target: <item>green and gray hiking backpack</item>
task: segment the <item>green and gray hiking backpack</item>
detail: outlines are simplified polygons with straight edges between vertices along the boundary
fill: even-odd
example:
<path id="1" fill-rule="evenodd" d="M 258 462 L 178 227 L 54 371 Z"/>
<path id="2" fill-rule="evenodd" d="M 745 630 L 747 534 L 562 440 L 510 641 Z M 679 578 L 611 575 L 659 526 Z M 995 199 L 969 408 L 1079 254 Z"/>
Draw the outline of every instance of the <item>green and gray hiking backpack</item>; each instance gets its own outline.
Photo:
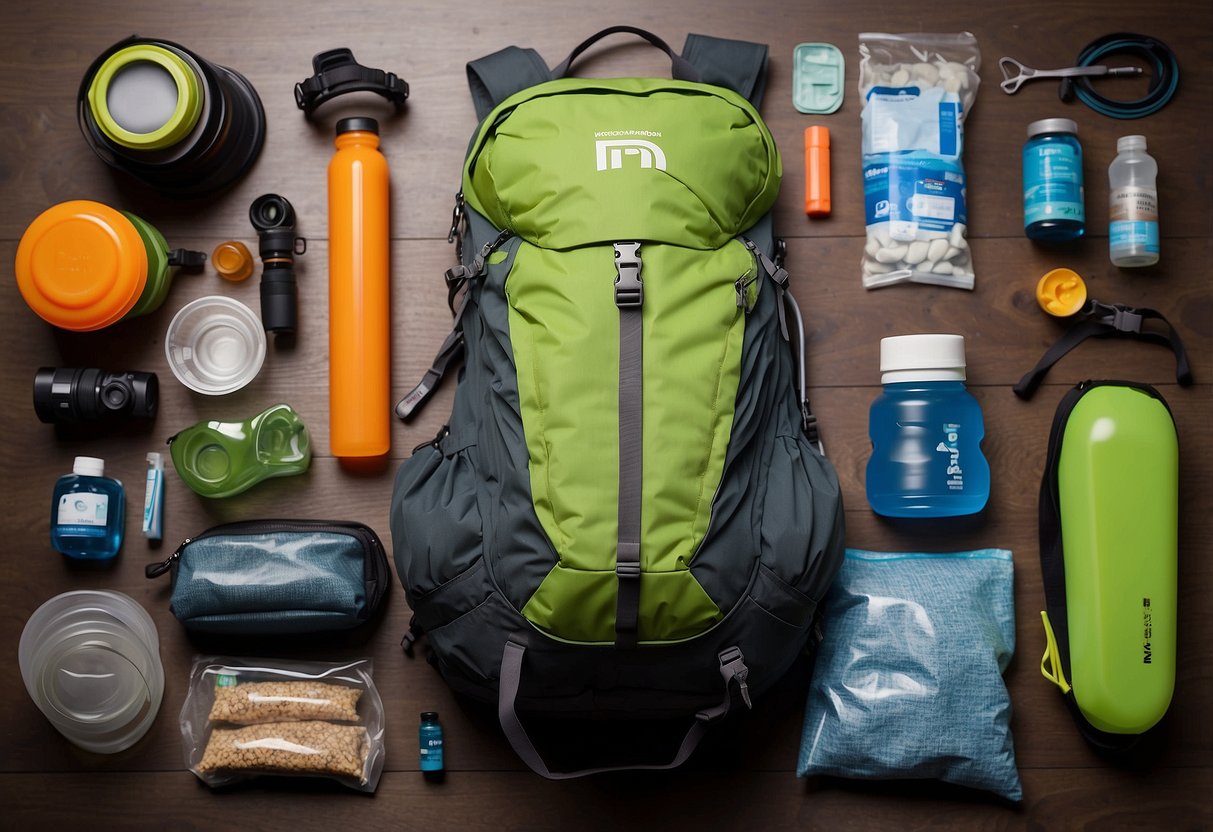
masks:
<path id="1" fill-rule="evenodd" d="M 668 763 L 639 767 L 668 769 L 687 759 L 707 726 L 771 686 L 805 650 L 819 602 L 843 558 L 843 516 L 836 473 L 820 452 L 804 390 L 803 327 L 775 249 L 769 214 L 779 189 L 782 162 L 757 109 L 766 70 L 766 46 L 691 35 L 681 57 L 648 32 L 618 26 L 591 37 L 551 71 L 534 51 L 511 47 L 469 64 L 469 78 L 481 122 L 467 154 L 451 237 L 461 238 L 461 265 L 447 273 L 456 326 L 425 379 L 396 409 L 406 420 L 461 353 L 463 366 L 448 427 L 401 465 L 390 510 L 396 564 L 415 618 L 406 641 L 426 633 L 434 662 L 455 691 L 497 703 L 501 724 L 516 753 L 534 770 L 553 779 L 587 772 L 552 772 L 526 733 L 521 717 L 686 718 L 691 729 Z M 671 55 L 675 80 L 566 78 L 571 61 L 596 39 L 616 31 L 635 32 Z"/>

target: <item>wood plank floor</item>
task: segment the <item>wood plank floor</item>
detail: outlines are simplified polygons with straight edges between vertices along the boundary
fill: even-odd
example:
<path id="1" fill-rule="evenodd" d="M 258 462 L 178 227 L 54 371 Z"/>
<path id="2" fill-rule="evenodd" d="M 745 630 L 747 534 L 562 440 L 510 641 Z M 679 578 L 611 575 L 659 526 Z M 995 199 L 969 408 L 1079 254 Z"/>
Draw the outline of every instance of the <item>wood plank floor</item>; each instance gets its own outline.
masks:
<path id="1" fill-rule="evenodd" d="M 0 428 L 5 512 L 0 513 L 0 661 L 11 670 L 0 684 L 0 828 L 274 828 L 650 829 L 940 829 L 1213 828 L 1213 516 L 1209 511 L 1213 482 L 1213 234 L 1208 130 L 1213 118 L 1213 11 L 1197 0 L 1144 4 L 1121 0 L 1010 0 L 999 5 L 685 0 L 569 4 L 468 0 L 434 3 L 199 0 L 193 4 L 15 1 L 5 5 L 0 37 Z M 331 105 L 314 126 L 303 121 L 290 95 L 318 50 L 349 45 L 362 62 L 400 73 L 413 87 L 407 115 L 384 122 L 384 151 L 392 168 L 394 395 L 418 380 L 450 324 L 440 275 L 454 259 L 445 237 L 464 149 L 476 121 L 465 86 L 464 63 L 510 44 L 534 46 L 553 65 L 587 34 L 617 22 L 643 26 L 679 46 L 688 30 L 771 44 L 771 74 L 762 111 L 783 153 L 786 179 L 775 216 L 810 332 L 810 395 L 843 484 L 849 545 L 884 550 L 938 550 L 998 546 L 1014 550 L 1018 654 L 1007 675 L 1025 804 L 1015 809 L 978 794 L 934 784 L 796 780 L 794 773 L 807 679 L 801 667 L 750 714 L 728 726 L 682 771 L 548 783 L 523 768 L 485 714 L 460 706 L 424 660 L 405 661 L 397 645 L 410 615 L 398 584 L 383 622 L 360 644 L 321 639 L 291 655 L 372 656 L 388 717 L 387 768 L 376 796 L 366 799 L 322 786 L 254 785 L 215 795 L 185 770 L 178 721 L 192 655 L 215 645 L 191 642 L 168 611 L 168 581 L 146 581 L 142 569 L 189 535 L 222 521 L 283 515 L 364 520 L 386 540 L 393 470 L 450 412 L 452 384 L 443 389 L 413 425 L 393 425 L 392 471 L 352 478 L 328 454 L 325 170 L 334 118 L 366 109 L 364 102 Z M 1180 665 L 1171 714 L 1157 741 L 1131 769 L 1108 764 L 1081 742 L 1055 689 L 1039 676 L 1041 591 L 1035 501 L 1056 402 L 1073 383 L 1093 376 L 1155 383 L 1173 408 L 1181 439 Z M 223 292 L 258 308 L 256 280 L 227 285 L 211 271 L 179 278 L 163 308 L 148 317 L 87 336 L 52 330 L 25 308 L 10 273 L 17 242 L 32 217 L 59 200 L 91 197 L 154 221 L 173 245 L 208 250 L 226 238 L 256 245 L 246 214 L 252 198 L 271 190 L 291 199 L 310 248 L 298 261 L 302 324 L 294 349 L 272 348 L 254 383 L 227 398 L 197 397 L 175 382 L 164 363 L 162 335 L 175 310 L 194 297 Z M 863 243 L 857 32 L 964 31 L 976 34 L 983 53 L 983 86 L 964 131 L 977 288 L 971 292 L 912 285 L 864 292 L 858 266 Z M 74 98 L 81 74 L 97 53 L 133 31 L 174 40 L 246 75 L 262 95 L 269 123 L 265 150 L 252 173 L 230 192 L 201 203 L 169 203 L 107 170 L 87 148 L 76 125 Z M 885 334 L 952 331 L 967 336 L 970 386 L 984 408 L 994 485 L 988 511 L 971 521 L 925 526 L 890 524 L 871 514 L 863 494 L 867 407 L 879 390 L 878 341 Z M 310 428 L 318 455 L 307 475 L 268 482 L 235 499 L 204 502 L 168 471 L 165 547 L 151 550 L 139 533 L 138 511 L 128 511 L 126 546 L 108 571 L 73 569 L 48 544 L 48 506 L 53 483 L 77 454 L 100 455 L 138 501 L 146 453 L 200 418 L 246 417 L 280 400 L 294 405 Z M 140 601 L 157 621 L 167 682 L 161 714 L 143 742 L 112 758 L 82 753 L 60 737 L 29 700 L 16 669 L 18 639 L 29 613 L 55 593 L 82 588 L 119 589 Z M 1118 122 L 1057 100 L 1055 83 L 1033 83 L 1013 97 L 999 92 L 997 58 L 1007 54 L 1037 68 L 1069 66 L 1086 42 L 1113 30 L 1161 37 L 1178 53 L 1184 77 L 1175 101 L 1147 120 Z M 1043 272 L 1064 264 L 1084 274 L 1096 299 L 1158 308 L 1177 326 L 1191 354 L 1197 386 L 1178 388 L 1171 355 L 1157 347 L 1103 339 L 1061 361 L 1030 404 L 1017 400 L 1009 389 L 1063 329 L 1036 308 L 1032 287 Z M 44 364 L 158 371 L 164 388 L 158 420 L 93 439 L 66 437 L 37 422 L 29 404 L 33 373 Z M 1036 248 L 1022 234 L 1020 151 L 1027 122 L 1056 115 L 1076 119 L 1085 154 L 1088 238 L 1063 250 Z M 1118 136 L 1141 132 L 1160 166 L 1163 262 L 1149 270 L 1118 271 L 1107 260 L 1106 173 Z M 833 42 L 846 55 L 846 102 L 830 117 L 801 116 L 791 104 L 792 48 L 805 41 Z M 834 213 L 827 221 L 804 218 L 801 132 L 815 122 L 832 133 Z M 620 38 L 586 58 L 585 75 L 665 75 L 669 64 L 655 51 Z M 443 785 L 426 784 L 417 771 L 416 726 L 420 710 L 439 710 L 446 728 L 449 776 Z"/>

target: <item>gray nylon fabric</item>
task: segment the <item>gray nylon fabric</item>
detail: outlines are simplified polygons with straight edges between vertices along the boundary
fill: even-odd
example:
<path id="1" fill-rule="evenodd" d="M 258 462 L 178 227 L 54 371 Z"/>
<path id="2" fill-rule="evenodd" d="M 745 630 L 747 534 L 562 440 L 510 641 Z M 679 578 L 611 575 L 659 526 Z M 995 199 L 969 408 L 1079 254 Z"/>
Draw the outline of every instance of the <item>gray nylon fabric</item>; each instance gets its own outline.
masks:
<path id="1" fill-rule="evenodd" d="M 507 641 L 503 652 L 498 702 L 498 718 L 503 731 L 515 752 L 533 771 L 550 780 L 561 780 L 614 771 L 635 770 L 668 770 L 676 768 L 686 761 L 698 746 L 712 722 L 728 713 L 730 699 L 726 681 L 725 703 L 712 710 L 711 715 L 703 714 L 697 716 L 670 761 L 662 764 L 647 764 L 588 768 L 562 772 L 553 771 L 533 744 L 518 715 L 515 704 L 521 683 L 522 669 L 526 648 L 512 641 Z"/>
<path id="2" fill-rule="evenodd" d="M 732 89 L 750 101 L 756 107 L 760 107 L 765 89 L 768 49 L 767 45 L 720 38 L 692 33 L 688 35 L 681 54 L 699 71 L 703 82 Z"/>
<path id="3" fill-rule="evenodd" d="M 634 647 L 637 641 L 640 583 L 640 561 L 643 472 L 642 458 L 643 440 L 643 329 L 642 307 L 619 308 L 620 329 L 618 394 L 619 424 L 618 541 L 616 554 L 618 589 L 616 616 L 616 645 L 623 647 Z M 620 258 L 620 248 L 616 245 L 616 259 Z"/>
<path id="4" fill-rule="evenodd" d="M 534 49 L 508 46 L 500 51 L 468 63 L 466 68 L 469 86 L 477 116 L 481 120 L 498 104 L 522 89 L 550 80 L 552 76 L 548 67 Z"/>

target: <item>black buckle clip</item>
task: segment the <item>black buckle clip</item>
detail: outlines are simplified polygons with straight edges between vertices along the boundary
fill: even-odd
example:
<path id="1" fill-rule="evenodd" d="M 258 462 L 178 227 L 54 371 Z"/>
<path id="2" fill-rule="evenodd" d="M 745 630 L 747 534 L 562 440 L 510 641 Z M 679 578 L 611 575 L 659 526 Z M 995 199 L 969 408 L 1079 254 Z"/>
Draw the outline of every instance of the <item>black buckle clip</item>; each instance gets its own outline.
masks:
<path id="1" fill-rule="evenodd" d="M 317 53 L 312 60 L 314 75 L 295 85 L 294 92 L 297 107 L 310 117 L 319 106 L 336 97 L 351 92 L 359 91 L 370 92 L 380 95 L 400 109 L 404 106 L 409 94 L 409 87 L 406 81 L 392 73 L 358 64 L 349 48 L 338 48 Z"/>
<path id="2" fill-rule="evenodd" d="M 639 253 L 640 243 L 614 243 L 617 277 L 615 281 L 615 304 L 622 309 L 637 308 L 643 305 L 643 285 L 640 277 L 643 265 Z"/>
<path id="3" fill-rule="evenodd" d="M 1120 304 L 1108 304 L 1093 299 L 1088 303 L 1088 307 L 1084 312 L 1085 316 L 1092 318 L 1120 332 L 1135 334 L 1141 334 L 1144 317 L 1139 309 Z"/>

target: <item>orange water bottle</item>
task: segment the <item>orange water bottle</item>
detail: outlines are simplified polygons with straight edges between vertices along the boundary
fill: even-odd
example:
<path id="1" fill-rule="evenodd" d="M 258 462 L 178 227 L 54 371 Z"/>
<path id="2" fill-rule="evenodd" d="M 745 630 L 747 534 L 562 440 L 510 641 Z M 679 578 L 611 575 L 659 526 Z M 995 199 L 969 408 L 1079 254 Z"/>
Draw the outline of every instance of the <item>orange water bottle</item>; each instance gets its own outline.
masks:
<path id="1" fill-rule="evenodd" d="M 390 299 L 389 172 L 387 163 L 379 148 L 378 124 L 373 118 L 346 118 L 337 122 L 334 154 L 328 169 L 330 344 L 330 438 L 332 454 L 340 459 L 356 461 L 386 458 L 390 445 L 390 343 L 389 320 Z"/>

